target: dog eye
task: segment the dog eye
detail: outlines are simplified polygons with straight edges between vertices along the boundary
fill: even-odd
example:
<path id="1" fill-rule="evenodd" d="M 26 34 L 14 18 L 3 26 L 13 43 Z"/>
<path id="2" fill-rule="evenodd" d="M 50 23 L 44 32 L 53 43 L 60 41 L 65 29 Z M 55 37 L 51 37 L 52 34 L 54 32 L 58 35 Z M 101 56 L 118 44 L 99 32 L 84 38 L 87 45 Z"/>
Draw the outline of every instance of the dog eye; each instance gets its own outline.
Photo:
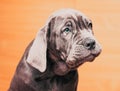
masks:
<path id="1" fill-rule="evenodd" d="M 63 35 L 65 35 L 65 36 L 71 32 L 71 29 L 69 28 L 65 28 L 63 31 Z"/>
<path id="2" fill-rule="evenodd" d="M 66 28 L 65 27 L 64 32 L 68 33 L 72 31 L 68 28 Z"/>
<path id="3" fill-rule="evenodd" d="M 92 28 L 92 23 L 89 23 L 88 26 L 91 30 Z"/>

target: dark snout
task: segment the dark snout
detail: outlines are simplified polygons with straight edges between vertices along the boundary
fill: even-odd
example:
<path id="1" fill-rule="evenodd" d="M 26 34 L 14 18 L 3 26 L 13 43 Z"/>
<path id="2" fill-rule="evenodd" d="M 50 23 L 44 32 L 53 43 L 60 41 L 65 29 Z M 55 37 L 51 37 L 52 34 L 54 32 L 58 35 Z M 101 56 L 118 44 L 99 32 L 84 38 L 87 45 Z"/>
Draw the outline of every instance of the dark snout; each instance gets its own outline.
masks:
<path id="1" fill-rule="evenodd" d="M 94 50 L 96 45 L 96 41 L 95 40 L 90 38 L 86 38 L 84 41 L 84 44 L 83 44 L 86 49 L 89 50 Z"/>
<path id="2" fill-rule="evenodd" d="M 94 37 L 87 37 L 83 39 L 82 38 L 82 42 L 81 40 L 78 44 L 78 42 L 73 44 L 72 48 L 66 62 L 67 62 L 68 66 L 71 68 L 75 68 L 84 63 L 85 62 L 89 61 L 89 62 L 94 60 L 101 52 L 101 48 L 99 44 Z"/>

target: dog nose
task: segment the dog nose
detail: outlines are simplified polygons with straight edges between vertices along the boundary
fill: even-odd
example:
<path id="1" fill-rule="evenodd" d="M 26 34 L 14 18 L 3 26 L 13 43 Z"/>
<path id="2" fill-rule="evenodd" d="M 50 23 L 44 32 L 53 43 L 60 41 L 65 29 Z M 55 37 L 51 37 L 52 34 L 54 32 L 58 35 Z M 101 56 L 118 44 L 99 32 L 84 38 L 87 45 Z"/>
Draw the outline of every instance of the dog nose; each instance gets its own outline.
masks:
<path id="1" fill-rule="evenodd" d="M 86 40 L 85 38 L 84 44 L 85 48 L 89 50 L 91 50 L 95 49 L 95 47 L 96 43 L 94 39 L 87 38 Z"/>

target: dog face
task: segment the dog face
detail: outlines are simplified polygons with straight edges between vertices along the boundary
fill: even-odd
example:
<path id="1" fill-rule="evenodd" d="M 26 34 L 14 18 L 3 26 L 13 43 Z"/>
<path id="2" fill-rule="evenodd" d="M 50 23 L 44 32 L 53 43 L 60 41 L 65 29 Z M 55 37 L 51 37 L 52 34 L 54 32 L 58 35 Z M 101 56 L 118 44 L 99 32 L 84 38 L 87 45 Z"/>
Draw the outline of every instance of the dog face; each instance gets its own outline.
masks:
<path id="1" fill-rule="evenodd" d="M 44 72 L 47 67 L 46 66 L 46 55 L 50 55 L 49 56 L 55 63 L 55 65 L 53 65 L 53 69 L 55 73 L 59 75 L 63 75 L 70 71 L 75 69 L 82 64 L 87 61 L 92 61 L 100 54 L 101 50 L 101 48 L 99 44 L 95 38 L 93 34 L 92 27 L 92 23 L 90 19 L 89 19 L 83 14 L 78 11 L 70 9 L 63 9 L 65 10 L 61 10 L 52 14 L 46 24 L 38 33 L 29 52 L 27 60 L 28 63 L 34 67 L 42 72 Z M 46 54 L 47 50 L 49 52 Z"/>
<path id="2" fill-rule="evenodd" d="M 63 60 L 70 69 L 74 69 L 78 67 L 80 65 L 87 61 L 92 61 L 100 54 L 101 50 L 101 48 L 99 44 L 95 38 L 93 34 L 92 28 L 92 24 L 91 20 L 86 17 L 86 16 L 79 12 L 74 10 L 63 10 L 55 13 L 54 15 L 54 19 L 52 21 L 52 27 L 49 40 L 49 46 L 48 46 L 50 50 L 54 51 L 56 53 L 53 53 L 51 57 L 55 60 Z"/>

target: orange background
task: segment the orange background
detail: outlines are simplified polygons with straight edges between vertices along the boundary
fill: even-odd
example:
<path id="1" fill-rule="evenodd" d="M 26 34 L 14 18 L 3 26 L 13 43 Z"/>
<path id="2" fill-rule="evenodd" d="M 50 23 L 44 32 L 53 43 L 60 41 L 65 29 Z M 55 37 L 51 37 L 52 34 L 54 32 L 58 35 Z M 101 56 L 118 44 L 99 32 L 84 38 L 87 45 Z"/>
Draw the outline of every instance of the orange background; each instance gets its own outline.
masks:
<path id="1" fill-rule="evenodd" d="M 6 91 L 8 88 L 16 67 L 26 47 L 29 43 L 35 36 L 36 32 L 40 29 L 39 28 L 43 26 L 48 17 L 52 12 L 62 8 L 72 8 L 77 9 L 81 11 L 91 18 L 93 22 L 94 30 L 95 35 L 101 44 L 103 49 L 102 53 L 94 62 L 90 63 L 86 63 L 80 67 L 79 68 L 79 78 L 78 91 L 120 91 L 120 0 L 0 0 L 0 91 Z"/>

